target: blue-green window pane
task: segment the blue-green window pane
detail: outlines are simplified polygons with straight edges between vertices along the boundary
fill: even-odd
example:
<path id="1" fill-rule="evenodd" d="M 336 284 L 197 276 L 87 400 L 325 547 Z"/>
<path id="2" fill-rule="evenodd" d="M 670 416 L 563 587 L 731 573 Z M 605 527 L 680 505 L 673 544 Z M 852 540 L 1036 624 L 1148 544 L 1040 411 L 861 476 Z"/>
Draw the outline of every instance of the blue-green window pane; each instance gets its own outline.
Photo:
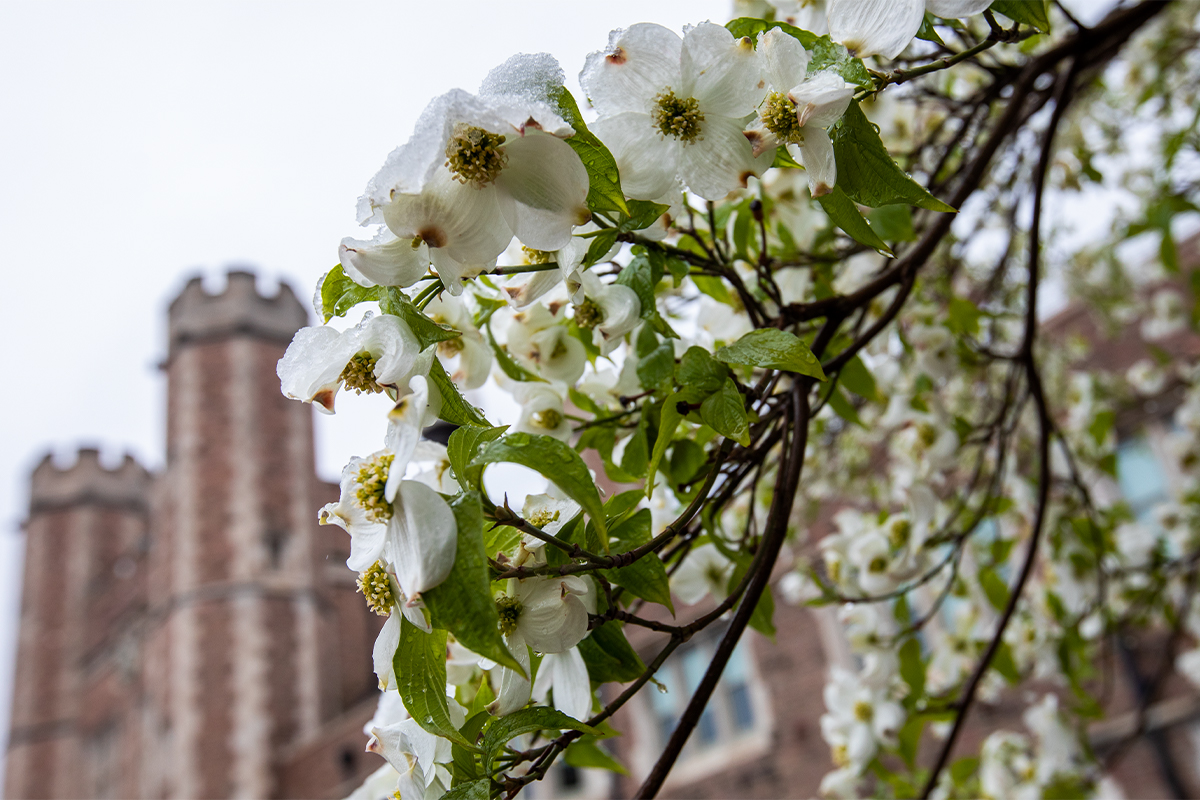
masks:
<path id="1" fill-rule="evenodd" d="M 1118 483 L 1122 493 L 1139 521 L 1144 521 L 1156 504 L 1168 499 L 1166 477 L 1158 460 L 1144 437 L 1139 437 L 1122 442 L 1117 448 L 1117 461 Z"/>

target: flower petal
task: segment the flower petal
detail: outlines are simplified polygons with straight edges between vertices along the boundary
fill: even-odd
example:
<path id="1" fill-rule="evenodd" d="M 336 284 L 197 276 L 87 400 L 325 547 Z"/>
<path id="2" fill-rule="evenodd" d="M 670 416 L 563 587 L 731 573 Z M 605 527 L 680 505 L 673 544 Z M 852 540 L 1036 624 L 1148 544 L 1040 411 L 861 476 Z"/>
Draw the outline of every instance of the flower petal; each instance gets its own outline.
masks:
<path id="1" fill-rule="evenodd" d="M 357 351 L 351 338 L 327 326 L 305 327 L 296 332 L 284 355 L 277 364 L 277 374 L 280 379 L 282 392 L 285 396 L 305 402 L 314 402 L 323 413 L 333 414 L 335 396 L 341 382 L 340 376 L 349 361 Z"/>
<path id="2" fill-rule="evenodd" d="M 700 109 L 705 115 L 714 114 L 729 117 L 742 117 L 753 112 L 765 96 L 766 84 L 762 77 L 760 60 L 750 38 L 735 39 L 725 27 L 704 21 L 686 32 L 681 51 L 682 96 L 698 99 Z"/>
<path id="3" fill-rule="evenodd" d="M 804 80 L 811 57 L 797 39 L 778 28 L 773 28 L 760 34 L 757 49 L 762 61 L 764 73 L 770 86 L 776 91 L 783 92 Z"/>
<path id="4" fill-rule="evenodd" d="M 453 566 L 457 547 L 457 526 L 453 512 L 442 498 L 434 491 L 420 482 L 405 480 L 400 485 L 392 517 L 388 524 L 388 542 L 389 560 L 395 567 L 398 584 L 410 603 L 422 592 L 439 585 L 447 577 Z"/>
<path id="5" fill-rule="evenodd" d="M 394 609 L 380 631 L 374 644 L 372 655 L 374 670 L 377 676 L 379 688 L 384 691 L 396 685 L 396 680 L 393 668 L 393 659 L 400 640 L 401 616 L 398 609 Z"/>
<path id="6" fill-rule="evenodd" d="M 991 5 L 992 0 L 925 0 L 925 9 L 935 16 L 945 18 L 963 18 L 980 13 Z"/>
<path id="7" fill-rule="evenodd" d="M 840 75 L 829 71 L 818 73 L 789 91 L 788 96 L 797 106 L 797 115 L 799 124 L 804 127 L 828 128 L 840 119 L 848 107 L 853 95 L 853 90 Z"/>
<path id="8" fill-rule="evenodd" d="M 636 199 L 651 200 L 668 192 L 676 185 L 681 146 L 678 140 L 662 136 L 654 127 L 649 114 L 629 112 L 599 119 L 591 125 L 591 130 L 611 151 L 618 165 L 623 190 L 627 196 Z"/>
<path id="9" fill-rule="evenodd" d="M 925 11 L 925 0 L 829 0 L 827 7 L 831 38 L 845 45 L 853 55 L 862 58 L 877 54 L 893 59 L 900 54 L 919 30 Z"/>
<path id="10" fill-rule="evenodd" d="M 806 168 L 811 194 L 815 198 L 829 193 L 836 183 L 836 161 L 830 137 L 823 129 L 804 130 L 805 141 L 798 146 L 801 162 Z"/>
<path id="11" fill-rule="evenodd" d="M 771 161 L 765 157 L 754 159 L 751 143 L 744 136 L 740 121 L 710 114 L 705 120 L 701 139 L 682 148 L 680 170 L 684 183 L 698 196 L 707 200 L 720 200 L 732 190 L 745 186 L 749 177 L 759 175 L 771 166 Z"/>
<path id="12" fill-rule="evenodd" d="M 394 503 L 398 491 L 421 434 L 423 418 L 428 402 L 428 382 L 424 376 L 416 375 L 409 382 L 410 393 L 400 397 L 394 408 L 388 413 L 388 427 L 384 445 L 393 453 L 393 461 L 389 468 L 384 494 L 386 501 Z"/>
<path id="13" fill-rule="evenodd" d="M 660 25 L 649 23 L 639 23 L 627 28 L 611 31 L 607 49 L 589 54 L 579 77 L 580 86 L 602 117 L 631 111 L 649 114 L 654 97 L 668 87 L 681 85 L 680 60 L 682 41 L 676 33 Z"/>
<path id="14" fill-rule="evenodd" d="M 586 203 L 589 184 L 588 174 L 579 157 L 570 146 L 558 138 L 535 131 L 514 139 L 505 145 L 508 162 L 498 179 L 500 209 L 513 232 L 523 244 L 536 250 L 556 251 L 570 242 L 573 227 L 591 219 Z"/>
<path id="15" fill-rule="evenodd" d="M 500 689 L 495 700 L 487 707 L 488 713 L 497 716 L 507 715 L 525 706 L 530 697 L 530 680 L 509 668 L 501 667 Z M 531 664 L 528 647 L 520 632 L 514 632 L 504 637 L 507 647 L 524 671 L 526 676 L 531 673 Z"/>
<path id="16" fill-rule="evenodd" d="M 418 281 L 424 274 L 429 262 L 427 247 L 421 242 L 414 248 L 411 240 L 400 240 L 384 227 L 371 241 L 358 240 L 348 237 L 343 239 L 339 247 L 339 259 L 348 276 L 361 286 L 368 287 L 378 285 L 407 287 Z"/>

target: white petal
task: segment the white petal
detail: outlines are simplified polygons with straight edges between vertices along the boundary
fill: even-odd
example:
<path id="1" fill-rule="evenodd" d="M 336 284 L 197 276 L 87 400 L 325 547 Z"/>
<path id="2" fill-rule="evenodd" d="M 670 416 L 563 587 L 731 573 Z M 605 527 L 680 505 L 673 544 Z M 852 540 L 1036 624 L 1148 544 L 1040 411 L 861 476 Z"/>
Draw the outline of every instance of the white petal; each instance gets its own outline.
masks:
<path id="1" fill-rule="evenodd" d="M 679 140 L 664 136 L 654 128 L 650 114 L 629 112 L 599 119 L 591 125 L 591 130 L 611 151 L 617 163 L 624 193 L 634 199 L 655 199 L 676 186 L 680 154 Z"/>
<path id="2" fill-rule="evenodd" d="M 463 292 L 463 279 L 474 277 L 486 271 L 495 265 L 495 258 L 487 262 L 481 262 L 461 261 L 450 256 L 445 250 L 437 249 L 431 251 L 431 261 L 443 284 L 448 290 L 452 296 L 460 296 Z"/>
<path id="3" fill-rule="evenodd" d="M 371 241 L 358 240 L 348 237 L 343 239 L 339 248 L 339 259 L 347 275 L 358 284 L 367 287 L 378 285 L 407 287 L 416 282 L 424 275 L 429 262 L 427 246 L 419 243 L 415 249 L 411 240 L 400 240 L 384 227 Z"/>
<path id="4" fill-rule="evenodd" d="M 745 186 L 748 177 L 759 175 L 771 166 L 771 162 L 765 158 L 754 159 L 751 145 L 742 132 L 742 123 L 729 118 L 709 115 L 703 124 L 701 140 L 682 148 L 680 172 L 685 184 L 698 196 L 707 200 L 720 200 L 732 190 Z"/>
<path id="5" fill-rule="evenodd" d="M 530 273 L 525 283 L 519 287 L 510 286 L 506 288 L 511 304 L 517 308 L 524 308 L 541 297 L 560 283 L 563 277 L 561 269 L 555 269 Z"/>
<path id="6" fill-rule="evenodd" d="M 353 340 L 332 328 L 325 326 L 303 328 L 297 331 L 277 366 L 277 374 L 280 379 L 282 392 L 286 397 L 314 403 L 325 413 L 333 413 L 335 395 L 340 383 L 340 376 L 350 359 L 357 352 Z"/>
<path id="7" fill-rule="evenodd" d="M 420 351 L 419 342 L 408 326 L 400 317 L 388 313 L 372 318 L 355 330 L 356 352 L 366 351 L 377 359 L 373 373 L 378 384 L 404 390 L 418 362 Z"/>
<path id="8" fill-rule="evenodd" d="M 400 485 L 393 515 L 388 524 L 388 560 L 395 566 L 398 584 L 410 603 L 422 592 L 438 585 L 447 577 L 453 566 L 457 547 L 457 527 L 453 512 L 438 494 L 420 482 L 405 480 Z"/>
<path id="9" fill-rule="evenodd" d="M 751 40 L 747 38 L 736 40 L 726 28 L 710 22 L 703 22 L 688 31 L 683 40 L 681 63 L 683 82 L 681 96 L 697 98 L 702 113 L 733 117 L 742 117 L 753 112 L 765 96 L 766 85 L 763 79 L 758 55 Z"/>
<path id="10" fill-rule="evenodd" d="M 510 104 L 518 108 L 521 116 L 516 121 L 523 126 L 531 118 L 540 129 L 557 136 L 571 136 L 575 131 L 551 108 L 551 104 L 556 104 L 557 93 L 564 85 L 565 75 L 557 60 L 549 53 L 527 54 L 523 53 L 512 56 L 503 64 L 489 72 L 481 85 L 479 94 L 482 99 L 502 98 Z"/>
<path id="11" fill-rule="evenodd" d="M 853 88 L 849 86 L 841 76 L 831 72 L 823 72 L 815 75 L 792 89 L 787 95 L 796 105 L 799 124 L 804 127 L 828 128 L 840 119 L 848 107 L 853 95 Z"/>
<path id="12" fill-rule="evenodd" d="M 428 382 L 425 377 L 418 375 L 411 378 L 409 385 L 412 391 L 400 398 L 388 416 L 388 428 L 384 443 L 394 457 L 389 469 L 384 495 L 386 500 L 394 503 L 399 487 L 420 437 L 423 419 L 428 401 Z"/>
<path id="13" fill-rule="evenodd" d="M 992 0 L 925 0 L 925 9 L 935 16 L 945 18 L 963 18 L 980 13 L 991 5 Z"/>
<path id="14" fill-rule="evenodd" d="M 518 621 L 518 631 L 535 651 L 545 653 L 561 653 L 575 646 L 588 634 L 588 616 L 586 608 L 578 596 L 584 585 L 569 578 L 533 578 L 522 581 L 518 586 L 518 595 L 523 608 Z"/>
<path id="15" fill-rule="evenodd" d="M 529 700 L 531 687 L 529 679 L 508 668 L 501 667 L 500 689 L 495 700 L 487 708 L 488 713 L 497 716 L 504 716 L 524 707 Z M 527 676 L 531 671 L 531 663 L 527 645 L 518 631 L 504 637 L 507 647 Z"/>
<path id="16" fill-rule="evenodd" d="M 459 355 L 459 367 L 452 376 L 453 380 L 467 390 L 477 389 L 485 383 L 490 373 L 493 360 L 492 352 L 489 346 L 485 344 L 479 333 L 472 335 L 464 335 L 462 339 L 462 349 Z"/>
<path id="17" fill-rule="evenodd" d="M 442 168 L 437 171 L 419 194 L 397 194 L 383 209 L 384 219 L 394 234 L 401 239 L 419 237 L 429 246 L 432 259 L 442 250 L 456 261 L 469 264 L 486 262 L 501 254 L 513 236 L 500 211 L 494 186 L 482 188 L 461 184 L 453 178 L 448 169 Z"/>
<path id="18" fill-rule="evenodd" d="M 590 717 L 592 705 L 592 692 L 590 680 L 585 663 L 577 647 L 560 654 L 547 654 L 540 667 L 545 670 L 547 661 L 553 660 L 553 674 L 554 706 L 558 710 L 579 721 L 585 721 Z M 541 671 L 536 679 L 541 682 Z"/>
<path id="19" fill-rule="evenodd" d="M 806 170 L 812 196 L 819 197 L 830 192 L 836 183 L 836 162 L 831 140 L 825 131 L 818 128 L 804 131 L 804 142 L 799 145 L 800 159 Z"/>
<path id="20" fill-rule="evenodd" d="M 758 48 L 768 82 L 775 91 L 786 91 L 805 79 L 810 60 L 810 56 L 797 39 L 777 28 L 773 28 L 759 35 Z"/>
<path id="21" fill-rule="evenodd" d="M 589 54 L 578 79 L 585 93 L 602 117 L 629 111 L 648 113 L 654 97 L 668 87 L 681 87 L 680 62 L 682 41 L 676 33 L 659 25 L 639 22 L 629 28 L 611 31 L 607 49 Z"/>
<path id="22" fill-rule="evenodd" d="M 401 616 L 397 609 L 393 609 L 375 641 L 372 654 L 374 669 L 377 676 L 380 689 L 384 690 L 396 686 L 396 680 L 393 668 L 393 658 L 399 644 L 401 623 Z"/>
<path id="23" fill-rule="evenodd" d="M 604 311 L 604 322 L 596 329 L 602 332 L 605 339 L 618 339 L 633 330 L 640 320 L 641 306 L 636 292 L 626 286 L 614 283 L 602 289 L 594 299 Z"/>
<path id="24" fill-rule="evenodd" d="M 587 222 L 590 217 L 586 204 L 589 181 L 587 172 L 578 155 L 563 141 L 547 134 L 534 131 L 513 139 L 504 146 L 509 161 L 496 182 L 501 191 L 500 208 L 513 232 L 525 245 L 538 250 L 553 251 L 569 244 L 573 227 Z"/>
<path id="25" fill-rule="evenodd" d="M 831 38 L 845 45 L 853 55 L 861 58 L 877 54 L 893 59 L 907 46 L 919 29 L 924 16 L 925 0 L 828 0 L 827 9 Z"/>

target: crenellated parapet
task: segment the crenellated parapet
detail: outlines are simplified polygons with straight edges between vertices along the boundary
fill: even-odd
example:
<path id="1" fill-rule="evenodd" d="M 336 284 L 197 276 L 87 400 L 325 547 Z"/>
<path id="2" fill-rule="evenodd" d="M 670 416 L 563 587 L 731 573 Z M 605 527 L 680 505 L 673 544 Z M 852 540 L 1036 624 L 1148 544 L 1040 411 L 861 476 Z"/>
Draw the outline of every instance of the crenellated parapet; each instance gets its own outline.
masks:
<path id="1" fill-rule="evenodd" d="M 192 278 L 169 307 L 168 359 L 176 353 L 179 347 L 196 342 L 247 335 L 288 344 L 296 330 L 308 323 L 308 312 L 288 285 L 282 283 L 274 296 L 266 296 L 258 291 L 255 275 L 251 272 L 232 270 L 227 273 L 227 282 L 222 292 L 211 294 L 206 291 L 199 276 Z"/>
<path id="2" fill-rule="evenodd" d="M 146 512 L 152 477 L 151 473 L 130 454 L 126 454 L 119 465 L 110 469 L 101 463 L 99 450 L 94 448 L 80 448 L 73 464 L 64 467 L 57 464 L 51 454 L 47 454 L 34 470 L 31 478 L 30 513 L 84 505 L 100 505 Z"/>

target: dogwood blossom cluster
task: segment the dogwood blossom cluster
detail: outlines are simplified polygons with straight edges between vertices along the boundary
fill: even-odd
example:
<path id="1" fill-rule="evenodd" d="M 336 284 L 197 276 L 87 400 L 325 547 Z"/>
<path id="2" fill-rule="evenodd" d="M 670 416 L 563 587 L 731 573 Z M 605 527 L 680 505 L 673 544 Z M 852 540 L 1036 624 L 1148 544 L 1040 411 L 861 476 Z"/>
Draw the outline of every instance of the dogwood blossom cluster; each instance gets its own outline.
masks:
<path id="1" fill-rule="evenodd" d="M 650 683 L 666 655 L 708 624 L 776 634 L 763 590 L 791 603 L 827 606 L 844 648 L 828 674 L 819 726 L 834 765 L 819 787 L 828 796 L 934 791 L 946 796 L 1032 796 L 1101 786 L 1102 773 L 1081 721 L 1101 706 L 1091 691 L 1097 654 L 1114 632 L 1132 627 L 1172 637 L 1176 670 L 1200 686 L 1200 604 L 1190 588 L 1200 543 L 1200 372 L 1179 362 L 1196 318 L 1182 282 L 1168 271 L 1149 281 L 1135 259 L 1075 264 L 1066 289 L 1073 299 L 1110 293 L 1103 322 L 1123 325 L 1138 356 L 1111 373 L 1096 368 L 1096 329 L 1032 327 L 1014 220 L 1023 220 L 1045 113 L 1024 115 L 1029 135 L 985 137 L 1017 85 L 1026 103 L 1050 101 L 1044 73 L 1014 84 L 1032 48 L 1059 41 L 1034 17 L 974 0 L 739 2 L 744 17 L 677 30 L 642 22 L 612 32 L 581 65 L 577 99 L 551 55 L 516 55 L 487 75 L 475 93 L 455 89 L 433 100 L 367 185 L 356 210 L 367 232 L 340 242 L 340 264 L 320 280 L 313 305 L 324 323 L 298 331 L 277 368 L 284 394 L 329 414 L 375 409 L 381 446 L 344 466 L 338 498 L 318 518 L 348 534 L 347 565 L 381 626 L 373 651 L 380 708 L 363 733 L 384 762 L 355 797 L 513 796 L 563 755 L 602 752 L 611 717 L 631 697 L 614 686 Z M 1132 451 L 1126 408 L 1159 408 L 1153 451 L 1167 456 L 1165 489 L 1137 497 L 1119 460 Z M 928 772 L 927 753 L 951 742 L 973 701 L 1002 710 L 1007 728 L 989 734 L 975 763 Z M 501 464 L 523 467 L 523 479 L 505 481 Z M 935 72 L 921 92 L 898 84 Z M 1026 681 L 1037 681 L 1037 700 L 1021 696 Z"/>

